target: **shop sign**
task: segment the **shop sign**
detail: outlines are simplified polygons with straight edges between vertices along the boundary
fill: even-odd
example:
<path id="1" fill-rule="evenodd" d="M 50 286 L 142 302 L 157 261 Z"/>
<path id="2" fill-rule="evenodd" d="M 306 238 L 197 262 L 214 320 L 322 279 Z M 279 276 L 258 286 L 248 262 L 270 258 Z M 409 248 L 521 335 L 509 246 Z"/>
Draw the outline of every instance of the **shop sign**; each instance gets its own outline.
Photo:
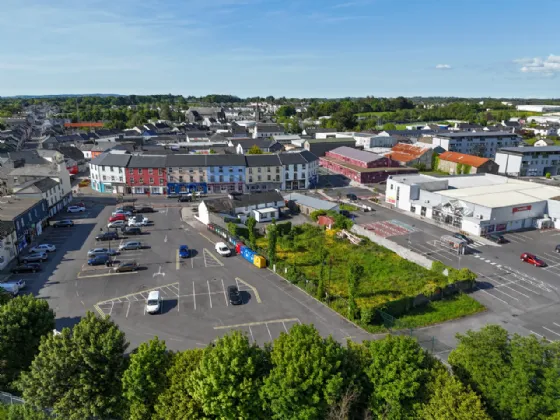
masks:
<path id="1" fill-rule="evenodd" d="M 512 213 L 523 212 L 523 211 L 527 211 L 531 210 L 532 206 L 531 205 L 528 205 L 524 206 L 516 207 L 512 208 Z"/>
<path id="2" fill-rule="evenodd" d="M 386 201 L 391 204 L 396 204 L 396 198 L 394 197 L 386 197 Z"/>

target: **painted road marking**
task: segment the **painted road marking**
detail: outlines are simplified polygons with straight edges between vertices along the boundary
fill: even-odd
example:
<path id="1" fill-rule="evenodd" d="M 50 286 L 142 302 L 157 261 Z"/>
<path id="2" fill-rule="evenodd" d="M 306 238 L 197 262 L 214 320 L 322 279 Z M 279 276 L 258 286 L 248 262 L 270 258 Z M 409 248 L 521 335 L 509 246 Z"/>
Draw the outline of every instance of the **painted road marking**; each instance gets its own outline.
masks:
<path id="1" fill-rule="evenodd" d="M 112 272 L 103 274 L 89 275 L 82 275 L 79 272 L 77 278 L 81 279 L 86 278 L 91 278 L 109 276 L 127 275 L 134 274 L 138 274 L 138 272 L 134 271 L 132 272 L 124 272 L 120 273 Z"/>
<path id="2" fill-rule="evenodd" d="M 229 306 L 228 298 L 227 295 L 223 279 L 221 279 L 223 291 L 226 304 L 226 306 Z"/>
<path id="3" fill-rule="evenodd" d="M 176 250 L 176 270 L 180 270 L 180 263 L 179 250 Z"/>
<path id="4" fill-rule="evenodd" d="M 287 319 L 280 319 L 265 321 L 259 321 L 240 324 L 226 325 L 212 327 L 216 330 L 228 329 L 233 328 L 238 328 L 256 326 L 269 324 L 280 323 L 292 322 L 296 322 L 300 323 L 299 319 L 297 318 L 291 318 Z"/>
<path id="5" fill-rule="evenodd" d="M 253 292 L 257 301 L 258 304 L 262 303 L 262 301 L 258 292 L 257 289 L 245 281 L 238 277 L 236 277 L 235 280 L 240 282 L 244 284 L 246 286 L 250 288 Z"/>
<path id="6" fill-rule="evenodd" d="M 541 328 L 545 329 L 550 332 L 556 335 L 560 336 L 560 333 L 559 333 L 544 326 Z"/>
<path id="7" fill-rule="evenodd" d="M 207 236 L 204 234 L 200 232 L 199 233 L 200 235 L 209 241 L 213 244 L 215 244 L 215 242 Z"/>
<path id="8" fill-rule="evenodd" d="M 207 279 L 208 294 L 210 303 L 210 308 L 214 307 L 213 306 L 212 304 L 211 293 L 209 282 Z"/>
<path id="9" fill-rule="evenodd" d="M 214 264 L 218 264 L 220 266 L 224 266 L 224 265 L 215 255 L 211 253 L 208 249 L 204 248 L 203 251 L 204 262 L 206 267 L 215 267 L 217 266 Z M 215 262 L 215 263 L 210 260 L 207 258 L 212 258 Z"/>

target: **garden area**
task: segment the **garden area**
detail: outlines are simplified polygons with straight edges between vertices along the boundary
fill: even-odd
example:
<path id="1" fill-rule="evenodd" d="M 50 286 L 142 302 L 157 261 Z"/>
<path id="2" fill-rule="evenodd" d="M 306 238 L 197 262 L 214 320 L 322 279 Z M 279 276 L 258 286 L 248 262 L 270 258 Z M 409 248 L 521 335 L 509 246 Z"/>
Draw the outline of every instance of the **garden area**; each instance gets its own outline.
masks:
<path id="1" fill-rule="evenodd" d="M 450 292 L 456 282 L 473 282 L 476 277 L 469 269 L 455 270 L 437 262 L 431 270 L 427 270 L 364 238 L 358 246 L 337 236 L 337 229 L 325 230 L 318 226 L 309 224 L 291 227 L 279 224 L 269 228 L 267 236 L 253 238 L 255 249 L 269 260 L 269 265 L 276 264 L 276 270 L 290 281 L 324 302 L 342 315 L 353 320 L 370 332 L 383 332 L 391 328 L 397 329 L 422 327 L 473 314 L 484 310 L 483 306 L 469 296 L 454 290 Z"/>

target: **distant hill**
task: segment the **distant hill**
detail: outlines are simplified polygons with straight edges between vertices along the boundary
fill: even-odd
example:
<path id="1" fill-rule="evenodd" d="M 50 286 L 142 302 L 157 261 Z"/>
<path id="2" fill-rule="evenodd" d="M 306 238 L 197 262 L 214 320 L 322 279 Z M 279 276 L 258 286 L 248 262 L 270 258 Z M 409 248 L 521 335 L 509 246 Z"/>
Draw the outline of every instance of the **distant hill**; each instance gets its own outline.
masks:
<path id="1" fill-rule="evenodd" d="M 73 97 L 83 97 L 87 96 L 94 97 L 110 97 L 125 96 L 129 95 L 116 94 L 112 94 L 94 93 L 92 94 L 67 94 L 45 95 L 26 95 L 6 96 L 3 97 L 1 95 L 0 98 L 17 98 L 22 99 L 43 98 L 50 98 Z"/>

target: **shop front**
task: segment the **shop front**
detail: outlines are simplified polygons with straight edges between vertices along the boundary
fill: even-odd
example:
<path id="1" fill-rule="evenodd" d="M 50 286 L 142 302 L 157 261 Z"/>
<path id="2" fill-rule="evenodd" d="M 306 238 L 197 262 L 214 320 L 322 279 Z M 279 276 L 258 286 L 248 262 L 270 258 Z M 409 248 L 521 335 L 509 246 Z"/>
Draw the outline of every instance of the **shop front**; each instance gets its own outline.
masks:
<path id="1" fill-rule="evenodd" d="M 200 192 L 205 194 L 208 193 L 208 184 L 204 182 L 200 183 L 191 182 L 187 183 L 182 182 L 176 183 L 171 183 L 167 182 L 167 194 L 176 194 L 192 192 Z"/>

